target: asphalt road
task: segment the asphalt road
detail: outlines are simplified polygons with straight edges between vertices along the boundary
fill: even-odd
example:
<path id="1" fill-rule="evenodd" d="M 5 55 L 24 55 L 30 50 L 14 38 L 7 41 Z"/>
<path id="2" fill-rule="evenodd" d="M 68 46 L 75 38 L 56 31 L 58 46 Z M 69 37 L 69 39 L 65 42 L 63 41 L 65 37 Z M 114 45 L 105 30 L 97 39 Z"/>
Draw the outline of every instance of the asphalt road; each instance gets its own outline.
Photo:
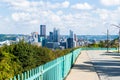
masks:
<path id="1" fill-rule="evenodd" d="M 120 80 L 120 54 L 116 53 L 106 53 L 106 51 L 94 51 L 92 50 L 90 51 L 91 50 L 87 51 L 86 52 L 90 59 L 98 75 L 100 79 L 101 80 Z M 89 62 L 84 62 L 87 64 L 92 64 Z"/>

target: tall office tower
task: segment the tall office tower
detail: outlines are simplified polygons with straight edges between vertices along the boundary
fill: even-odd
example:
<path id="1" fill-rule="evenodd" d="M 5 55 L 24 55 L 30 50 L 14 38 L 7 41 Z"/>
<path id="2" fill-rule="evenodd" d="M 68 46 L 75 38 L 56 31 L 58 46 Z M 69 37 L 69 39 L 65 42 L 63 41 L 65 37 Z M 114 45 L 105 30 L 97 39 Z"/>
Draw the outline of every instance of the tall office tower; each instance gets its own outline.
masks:
<path id="1" fill-rule="evenodd" d="M 49 35 L 49 41 L 52 42 L 53 42 L 53 32 L 50 32 Z"/>
<path id="2" fill-rule="evenodd" d="M 46 25 L 40 25 L 40 36 L 42 37 L 46 37 Z"/>
<path id="3" fill-rule="evenodd" d="M 74 34 L 72 30 L 70 30 L 70 38 L 73 38 L 74 40 Z"/>
<path id="4" fill-rule="evenodd" d="M 74 46 L 74 34 L 72 30 L 70 30 L 70 35 L 68 39 L 67 38 L 67 42 L 68 48 L 73 48 Z"/>
<path id="5" fill-rule="evenodd" d="M 77 41 L 77 36 L 78 35 L 74 34 L 74 41 Z"/>
<path id="6" fill-rule="evenodd" d="M 67 48 L 73 48 L 74 47 L 73 38 L 68 38 L 67 41 Z"/>
<path id="7" fill-rule="evenodd" d="M 53 35 L 53 41 L 55 42 L 59 42 L 60 40 L 60 34 L 59 29 L 54 28 Z"/>

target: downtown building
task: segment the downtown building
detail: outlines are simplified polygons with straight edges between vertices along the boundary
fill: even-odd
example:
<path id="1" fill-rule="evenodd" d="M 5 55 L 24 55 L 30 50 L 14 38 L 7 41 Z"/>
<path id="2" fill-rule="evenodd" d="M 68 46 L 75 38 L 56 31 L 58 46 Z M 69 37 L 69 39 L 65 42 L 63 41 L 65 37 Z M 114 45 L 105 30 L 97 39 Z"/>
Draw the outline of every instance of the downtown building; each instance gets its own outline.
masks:
<path id="1" fill-rule="evenodd" d="M 42 37 L 46 37 L 46 25 L 40 25 L 40 36 Z"/>
<path id="2" fill-rule="evenodd" d="M 77 46 L 77 38 L 76 33 L 75 35 L 71 29 L 70 31 L 70 35 L 68 39 L 67 40 L 67 48 L 72 48 Z"/>
<path id="3" fill-rule="evenodd" d="M 46 25 L 40 25 L 40 29 L 39 42 L 40 42 L 42 47 L 45 47 L 47 42 L 46 35 Z"/>

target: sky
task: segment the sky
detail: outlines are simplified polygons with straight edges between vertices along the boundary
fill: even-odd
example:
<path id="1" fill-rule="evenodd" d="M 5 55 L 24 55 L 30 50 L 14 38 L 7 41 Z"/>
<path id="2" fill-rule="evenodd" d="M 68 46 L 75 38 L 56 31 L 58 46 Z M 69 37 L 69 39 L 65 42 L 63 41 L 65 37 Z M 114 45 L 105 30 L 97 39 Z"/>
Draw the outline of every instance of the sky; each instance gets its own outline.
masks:
<path id="1" fill-rule="evenodd" d="M 64 35 L 69 34 L 69 30 L 72 30 L 75 34 L 80 35 L 95 35 L 106 34 L 106 30 L 109 29 L 109 33 L 112 34 L 117 34 L 118 32 L 118 28 L 115 27 L 110 24 L 120 25 L 120 0 L 0 0 L 0 34 L 29 34 L 32 32 L 39 32 L 40 25 L 46 25 L 47 33 L 48 35 L 51 30 L 52 32 L 54 27 L 59 29 L 60 30 L 60 34 Z"/>

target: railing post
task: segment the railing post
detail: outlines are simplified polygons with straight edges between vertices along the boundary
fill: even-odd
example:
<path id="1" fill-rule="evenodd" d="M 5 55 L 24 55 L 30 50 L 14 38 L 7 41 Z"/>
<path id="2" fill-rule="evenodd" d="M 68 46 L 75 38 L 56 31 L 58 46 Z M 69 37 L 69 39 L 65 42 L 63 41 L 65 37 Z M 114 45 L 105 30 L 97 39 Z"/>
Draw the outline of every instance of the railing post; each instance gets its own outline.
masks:
<path id="1" fill-rule="evenodd" d="M 26 79 L 26 72 L 24 72 L 24 80 Z"/>
<path id="2" fill-rule="evenodd" d="M 44 75 L 43 71 L 44 73 L 43 66 L 42 64 L 41 69 L 41 76 L 40 80 L 43 80 L 43 73 Z"/>
<path id="3" fill-rule="evenodd" d="M 20 75 L 18 73 L 17 77 L 18 79 L 16 80 L 20 80 Z"/>
<path id="4" fill-rule="evenodd" d="M 16 80 L 16 76 L 14 76 L 14 80 Z"/>
<path id="5" fill-rule="evenodd" d="M 63 80 L 64 78 L 65 70 L 64 72 L 65 64 L 65 56 L 63 56 L 63 63 L 62 67 L 63 65 L 62 74 Z"/>

